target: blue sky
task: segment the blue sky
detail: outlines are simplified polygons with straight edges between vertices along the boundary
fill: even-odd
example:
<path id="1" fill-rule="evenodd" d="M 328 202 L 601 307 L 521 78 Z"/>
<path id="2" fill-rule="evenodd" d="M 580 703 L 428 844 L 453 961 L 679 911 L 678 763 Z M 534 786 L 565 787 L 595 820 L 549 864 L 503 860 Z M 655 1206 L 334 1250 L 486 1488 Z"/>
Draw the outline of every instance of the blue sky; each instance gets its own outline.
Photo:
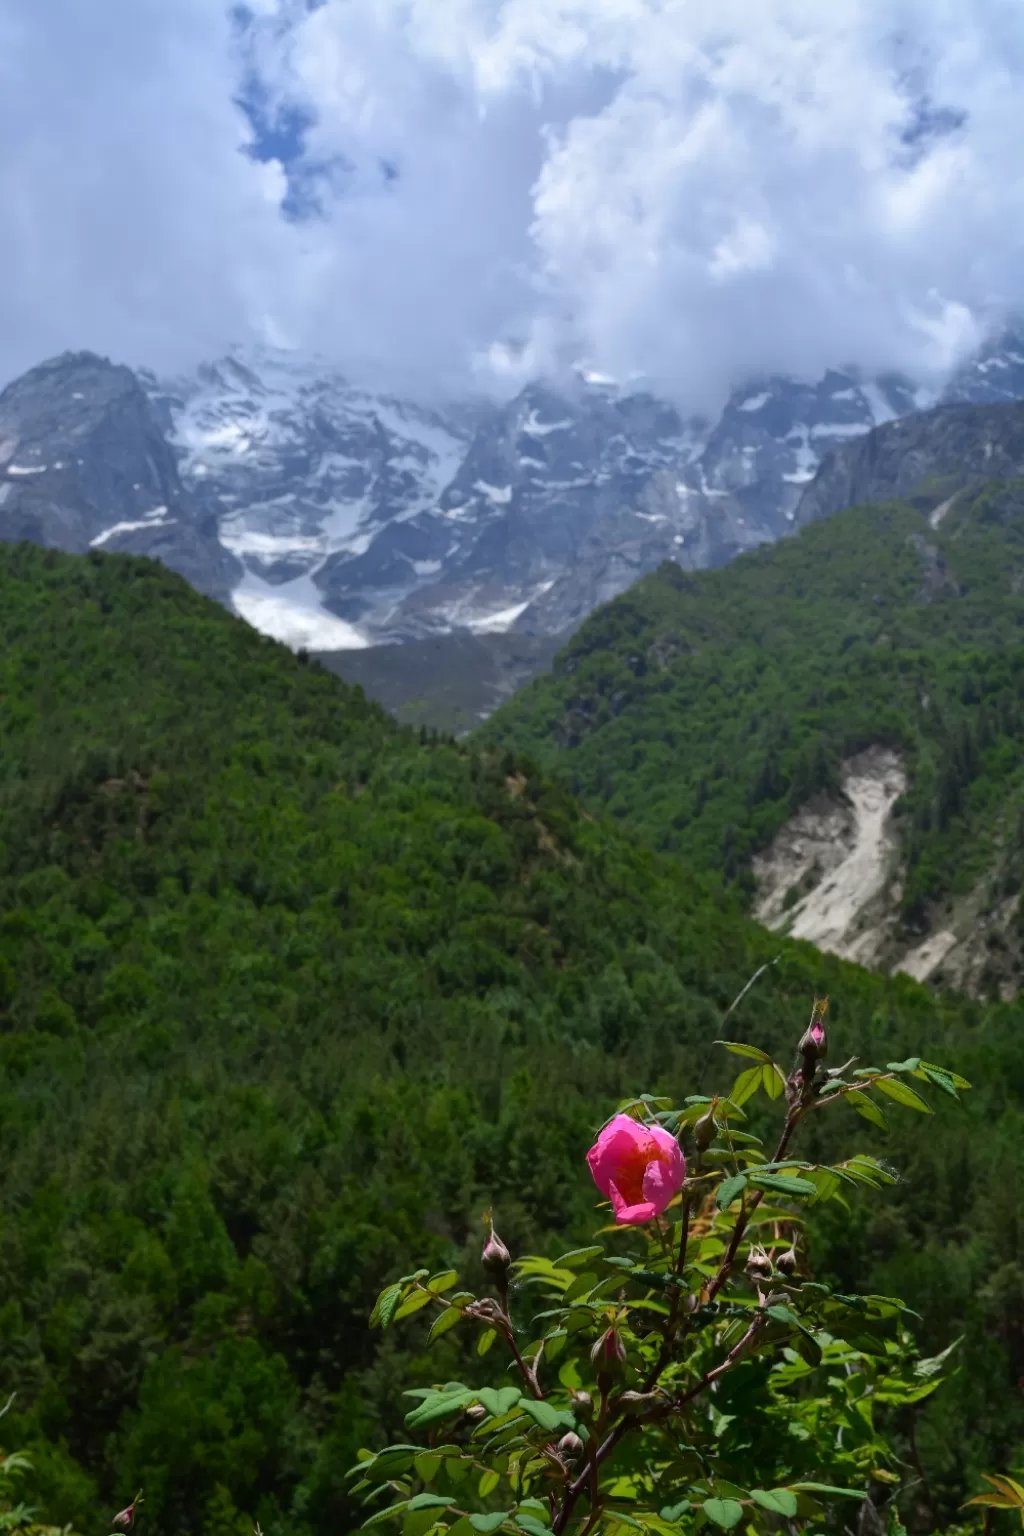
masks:
<path id="1" fill-rule="evenodd" d="M 711 410 L 730 386 L 764 370 L 813 374 L 836 362 L 936 376 L 1004 316 L 1024 307 L 1024 139 L 1019 130 L 1024 67 L 1024 8 L 1013 0 L 607 0 L 106 0 L 0 0 L 0 377 L 68 347 L 90 346 L 131 363 L 174 372 L 233 345 L 259 341 L 318 351 L 364 381 L 425 396 L 516 388 L 523 378 L 578 358 L 618 377 L 641 373 L 688 408 Z"/>

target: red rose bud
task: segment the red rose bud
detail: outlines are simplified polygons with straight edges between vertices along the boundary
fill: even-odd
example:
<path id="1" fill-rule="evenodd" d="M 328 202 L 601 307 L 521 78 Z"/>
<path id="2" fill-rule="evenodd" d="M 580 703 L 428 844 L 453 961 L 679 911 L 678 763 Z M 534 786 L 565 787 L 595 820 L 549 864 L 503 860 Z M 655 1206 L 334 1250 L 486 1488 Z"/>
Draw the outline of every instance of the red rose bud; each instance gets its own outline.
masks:
<path id="1" fill-rule="evenodd" d="M 813 1069 L 815 1062 L 827 1056 L 827 1033 L 825 1025 L 825 1017 L 828 1006 L 828 997 L 815 1000 L 810 1022 L 799 1043 L 798 1050 L 804 1059 L 805 1065 Z"/>

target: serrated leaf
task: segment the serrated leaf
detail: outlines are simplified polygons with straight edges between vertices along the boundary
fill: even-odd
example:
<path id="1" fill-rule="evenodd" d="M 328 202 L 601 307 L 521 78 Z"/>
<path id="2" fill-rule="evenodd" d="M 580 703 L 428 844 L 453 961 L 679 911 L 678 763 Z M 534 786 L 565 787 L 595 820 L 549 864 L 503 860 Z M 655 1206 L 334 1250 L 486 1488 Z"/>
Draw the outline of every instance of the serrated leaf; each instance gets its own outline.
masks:
<path id="1" fill-rule="evenodd" d="M 737 1077 L 729 1096 L 732 1103 L 737 1106 L 741 1106 L 755 1094 L 762 1083 L 762 1065 L 757 1065 L 743 1072 Z"/>
<path id="2" fill-rule="evenodd" d="M 790 1489 L 778 1488 L 769 1490 L 757 1489 L 750 1490 L 750 1497 L 764 1509 L 772 1513 L 791 1519 L 796 1516 L 798 1501 L 796 1496 Z"/>
<path id="3" fill-rule="evenodd" d="M 427 1289 L 433 1294 L 439 1294 L 458 1282 L 458 1273 L 454 1270 L 449 1270 L 438 1273 L 427 1281 Z"/>
<path id="4" fill-rule="evenodd" d="M 724 1211 L 731 1203 L 746 1187 L 748 1181 L 746 1174 L 737 1174 L 723 1181 L 717 1189 L 715 1198 L 718 1209 Z"/>
<path id="5" fill-rule="evenodd" d="M 877 1090 L 901 1105 L 926 1114 L 930 1114 L 934 1111 L 917 1092 L 907 1084 L 898 1079 L 884 1078 L 878 1078 L 874 1085 Z"/>
<path id="6" fill-rule="evenodd" d="M 712 1043 L 723 1047 L 733 1054 L 764 1063 L 771 1063 L 771 1058 L 766 1052 L 746 1043 L 718 1040 Z"/>
<path id="7" fill-rule="evenodd" d="M 370 1327 L 379 1326 L 383 1331 L 390 1325 L 402 1293 L 402 1286 L 398 1284 L 393 1284 L 383 1289 L 379 1296 L 370 1317 Z"/>
<path id="8" fill-rule="evenodd" d="M 744 1516 L 743 1504 L 736 1500 L 727 1498 L 710 1498 L 703 1501 L 702 1507 L 708 1519 L 720 1527 L 727 1530 L 734 1528 Z"/>
<path id="9" fill-rule="evenodd" d="M 430 1303 L 433 1298 L 428 1291 L 416 1291 L 400 1305 L 394 1315 L 394 1320 L 400 1320 L 415 1313 Z"/>
<path id="10" fill-rule="evenodd" d="M 768 1173 L 761 1173 L 756 1170 L 751 1170 L 748 1175 L 749 1182 L 757 1186 L 779 1193 L 794 1196 L 813 1196 L 817 1194 L 817 1186 L 809 1180 L 791 1175 Z"/>
<path id="11" fill-rule="evenodd" d="M 945 1067 L 922 1060 L 920 1064 L 921 1069 L 930 1074 L 934 1073 L 939 1074 L 949 1080 L 956 1089 L 967 1090 L 971 1088 L 971 1083 L 965 1078 Z"/>
<path id="12" fill-rule="evenodd" d="M 428 1343 L 441 1336 L 455 1326 L 462 1319 L 463 1313 L 456 1307 L 450 1306 L 434 1320 L 428 1334 Z"/>
<path id="13" fill-rule="evenodd" d="M 846 1096 L 848 1101 L 860 1116 L 869 1122 L 884 1130 L 888 1131 L 888 1123 L 882 1110 L 867 1094 L 861 1091 L 853 1091 Z"/>
<path id="14" fill-rule="evenodd" d="M 920 1065 L 920 1057 L 911 1057 L 901 1062 L 892 1062 L 887 1064 L 886 1070 L 900 1072 L 915 1072 Z"/>

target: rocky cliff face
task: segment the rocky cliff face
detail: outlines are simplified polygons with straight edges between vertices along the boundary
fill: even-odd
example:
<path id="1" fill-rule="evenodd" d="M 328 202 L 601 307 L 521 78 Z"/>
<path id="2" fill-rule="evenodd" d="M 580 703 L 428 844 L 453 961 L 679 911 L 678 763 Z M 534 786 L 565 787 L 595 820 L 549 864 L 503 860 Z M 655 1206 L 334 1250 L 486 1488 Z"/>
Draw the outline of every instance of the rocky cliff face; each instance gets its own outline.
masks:
<path id="1" fill-rule="evenodd" d="M 463 404 L 435 413 L 355 389 L 327 367 L 266 350 L 224 360 L 170 386 L 148 378 L 147 388 L 180 454 L 185 483 L 211 491 L 222 505 L 221 538 L 246 568 L 234 600 L 240 612 L 280 637 L 322 649 L 411 640 L 451 632 L 557 635 L 669 557 L 690 570 L 716 565 L 790 530 L 801 491 L 829 449 L 927 401 L 899 379 L 868 381 L 833 371 L 815 386 L 775 377 L 737 392 L 716 424 L 685 418 L 664 401 L 583 372 L 557 385 L 534 383 L 505 405 Z"/>
<path id="2" fill-rule="evenodd" d="M 919 494 L 931 503 L 934 517 L 942 518 L 942 508 L 956 492 L 974 483 L 1024 474 L 1024 410 L 1019 401 L 1011 404 L 951 406 L 889 422 L 858 441 L 835 448 L 799 501 L 795 520 L 798 525 L 832 514 L 848 506 Z"/>
<path id="3" fill-rule="evenodd" d="M 971 402 L 978 416 L 950 410 L 944 452 L 936 454 L 934 429 L 914 424 L 935 397 L 896 377 L 865 379 L 850 371 L 831 371 L 815 384 L 768 377 L 735 392 L 716 423 L 684 418 L 666 401 L 582 371 L 556 384 L 534 383 L 503 405 L 474 400 L 435 410 L 361 390 L 319 362 L 269 350 L 234 355 L 173 383 L 140 376 L 87 354 L 68 354 L 27 373 L 0 396 L 0 533 L 79 550 L 89 546 L 153 554 L 267 632 L 295 645 L 328 652 L 456 634 L 560 636 L 667 558 L 690 570 L 715 566 L 852 501 L 900 493 L 928 476 L 955 481 L 1017 463 L 1017 448 L 988 408 L 1024 392 L 1024 341 L 1008 335 L 959 372 L 945 394 L 949 402 Z"/>
<path id="4" fill-rule="evenodd" d="M 28 372 L 0 394 L 0 537 L 6 540 L 22 539 L 75 552 L 98 548 L 144 554 L 163 560 L 203 591 L 226 602 L 242 571 L 218 540 L 218 507 L 183 488 L 176 458 L 165 437 L 150 400 L 131 371 L 88 353 L 68 353 Z"/>

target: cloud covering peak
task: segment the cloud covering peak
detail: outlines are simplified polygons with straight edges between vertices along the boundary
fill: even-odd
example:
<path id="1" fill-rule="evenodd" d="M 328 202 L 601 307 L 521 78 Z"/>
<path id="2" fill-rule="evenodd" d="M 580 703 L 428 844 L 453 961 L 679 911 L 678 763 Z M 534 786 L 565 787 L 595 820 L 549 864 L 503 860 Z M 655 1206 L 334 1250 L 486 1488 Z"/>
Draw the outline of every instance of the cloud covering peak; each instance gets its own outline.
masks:
<path id="1" fill-rule="evenodd" d="M 1008 0 L 656 0 L 258 0 L 229 8 L 219 0 L 0 1 L 0 373 L 7 376 L 64 347 L 93 347 L 133 363 L 173 369 L 252 337 L 317 350 L 366 381 L 423 393 L 511 386 L 577 357 L 618 378 L 641 374 L 689 409 L 713 410 L 728 387 L 767 370 L 813 375 L 832 363 L 936 377 L 1004 315 L 1024 308 L 1024 146 L 1017 109 L 1024 80 L 1024 13 Z"/>

